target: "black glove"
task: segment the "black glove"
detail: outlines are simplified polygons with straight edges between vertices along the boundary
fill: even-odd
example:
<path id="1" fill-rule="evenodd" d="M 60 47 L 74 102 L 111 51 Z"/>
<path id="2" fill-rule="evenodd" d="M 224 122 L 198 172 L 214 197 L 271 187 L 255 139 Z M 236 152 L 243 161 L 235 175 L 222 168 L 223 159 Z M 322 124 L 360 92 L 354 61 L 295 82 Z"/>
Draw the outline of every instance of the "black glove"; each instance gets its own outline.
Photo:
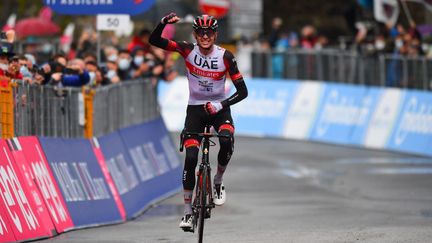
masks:
<path id="1" fill-rule="evenodd" d="M 178 22 L 180 18 L 176 15 L 177 14 L 173 12 L 165 16 L 161 19 L 161 23 L 164 24 L 172 24 Z"/>

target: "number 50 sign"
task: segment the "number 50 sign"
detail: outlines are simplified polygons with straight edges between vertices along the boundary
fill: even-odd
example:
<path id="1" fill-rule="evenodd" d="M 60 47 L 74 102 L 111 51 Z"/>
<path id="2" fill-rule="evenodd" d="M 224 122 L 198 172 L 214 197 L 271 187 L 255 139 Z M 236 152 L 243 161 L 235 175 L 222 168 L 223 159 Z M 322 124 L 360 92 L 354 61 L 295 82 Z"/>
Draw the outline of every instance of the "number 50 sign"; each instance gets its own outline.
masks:
<path id="1" fill-rule="evenodd" d="M 112 30 L 112 31 L 124 29 L 128 29 L 130 22 L 130 15 L 116 14 L 98 14 L 97 17 L 97 30 L 105 31 L 109 31 Z"/>

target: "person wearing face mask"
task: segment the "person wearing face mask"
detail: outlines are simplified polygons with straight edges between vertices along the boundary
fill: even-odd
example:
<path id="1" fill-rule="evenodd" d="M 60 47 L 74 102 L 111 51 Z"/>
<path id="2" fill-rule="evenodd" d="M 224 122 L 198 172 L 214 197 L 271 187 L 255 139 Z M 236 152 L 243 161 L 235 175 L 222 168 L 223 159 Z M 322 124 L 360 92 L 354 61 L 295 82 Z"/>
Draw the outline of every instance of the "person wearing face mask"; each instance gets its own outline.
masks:
<path id="1" fill-rule="evenodd" d="M 12 79 L 22 79 L 22 75 L 19 71 L 18 61 L 15 62 L 11 61 L 12 57 L 15 55 L 13 51 L 13 43 L 15 39 L 15 32 L 12 30 L 5 32 L 1 32 L 2 37 L 0 43 L 0 80 L 1 84 L 0 85 L 5 86 Z"/>
<path id="2" fill-rule="evenodd" d="M 126 50 L 121 50 L 120 52 L 119 50 L 119 55 L 117 60 L 118 68 L 118 75 L 122 81 L 128 80 L 131 79 L 132 72 L 131 65 L 132 59 L 130 53 Z"/>
<path id="3" fill-rule="evenodd" d="M 132 55 L 133 59 L 131 64 L 132 66 L 132 78 L 142 78 L 149 77 L 151 73 L 151 69 L 150 64 L 145 56 L 146 55 L 145 50 L 141 47 L 137 47 L 132 51 Z"/>
<path id="4" fill-rule="evenodd" d="M 92 87 L 96 87 L 107 84 L 109 82 L 102 74 L 101 70 L 95 61 L 87 61 L 86 64 L 86 70 L 89 72 L 90 80 L 88 84 L 88 85 Z"/>
<path id="5" fill-rule="evenodd" d="M 23 82 L 24 81 L 28 83 L 32 83 L 33 74 L 30 70 L 28 66 L 28 61 L 27 57 L 23 55 L 19 55 L 18 57 L 19 71 L 21 74 L 23 78 Z"/>
<path id="6" fill-rule="evenodd" d="M 113 61 L 107 61 L 106 66 L 106 70 L 105 77 L 108 81 L 109 84 L 115 84 L 121 82 L 120 78 L 118 75 L 118 67 L 117 62 Z"/>

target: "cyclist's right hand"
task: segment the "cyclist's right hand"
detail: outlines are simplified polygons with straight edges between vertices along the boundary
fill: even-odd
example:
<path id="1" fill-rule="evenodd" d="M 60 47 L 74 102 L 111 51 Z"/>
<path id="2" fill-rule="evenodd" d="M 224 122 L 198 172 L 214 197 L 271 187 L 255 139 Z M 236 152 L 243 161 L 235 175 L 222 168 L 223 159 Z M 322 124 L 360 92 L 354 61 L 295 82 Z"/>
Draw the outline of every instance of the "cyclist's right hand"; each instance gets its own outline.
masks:
<path id="1" fill-rule="evenodd" d="M 164 24 L 173 24 L 179 21 L 181 19 L 176 15 L 177 14 L 173 12 L 165 16 L 161 19 L 161 23 Z"/>

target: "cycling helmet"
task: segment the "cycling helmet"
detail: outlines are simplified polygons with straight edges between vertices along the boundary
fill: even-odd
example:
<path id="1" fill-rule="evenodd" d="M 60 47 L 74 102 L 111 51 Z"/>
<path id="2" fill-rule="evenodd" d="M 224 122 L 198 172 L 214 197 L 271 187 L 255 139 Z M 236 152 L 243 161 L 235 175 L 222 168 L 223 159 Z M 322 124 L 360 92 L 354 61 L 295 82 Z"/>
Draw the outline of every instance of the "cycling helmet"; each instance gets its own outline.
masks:
<path id="1" fill-rule="evenodd" d="M 204 29 L 209 28 L 213 30 L 214 31 L 216 31 L 218 27 L 218 23 L 216 19 L 212 16 L 206 15 L 201 15 L 196 17 L 193 23 L 193 27 L 195 31 L 196 30 L 202 28 Z"/>

